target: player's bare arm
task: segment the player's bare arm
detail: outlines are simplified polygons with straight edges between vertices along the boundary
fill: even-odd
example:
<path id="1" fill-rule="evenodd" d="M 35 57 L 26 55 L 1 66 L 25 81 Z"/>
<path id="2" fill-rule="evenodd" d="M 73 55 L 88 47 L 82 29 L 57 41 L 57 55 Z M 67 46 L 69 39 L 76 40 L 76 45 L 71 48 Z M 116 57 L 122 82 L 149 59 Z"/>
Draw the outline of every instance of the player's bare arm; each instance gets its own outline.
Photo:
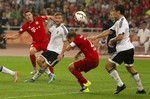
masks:
<path id="1" fill-rule="evenodd" d="M 6 40 L 9 39 L 13 40 L 18 38 L 21 34 L 17 33 L 11 36 L 9 35 L 5 35 L 4 37 Z"/>
<path id="2" fill-rule="evenodd" d="M 80 56 L 81 56 L 82 52 L 83 51 L 79 51 L 75 56 L 76 61 Z"/>
<path id="3" fill-rule="evenodd" d="M 98 35 L 92 37 L 88 37 L 89 40 L 95 40 L 100 38 L 104 38 L 113 32 L 110 31 L 112 30 L 106 30 L 104 31 Z"/>
<path id="4" fill-rule="evenodd" d="M 59 61 L 62 59 L 64 54 L 66 50 L 66 48 L 69 44 L 70 43 L 66 40 L 65 42 L 64 40 L 64 43 L 62 51 L 58 56 L 57 59 Z"/>
<path id="5" fill-rule="evenodd" d="M 113 42 L 117 42 L 122 40 L 124 36 L 123 34 L 120 34 L 114 38 L 110 39 L 109 43 L 108 44 L 110 47 L 114 47 L 112 45 Z"/>
<path id="6" fill-rule="evenodd" d="M 46 16 L 48 20 L 49 19 L 55 21 L 55 17 L 53 16 Z"/>

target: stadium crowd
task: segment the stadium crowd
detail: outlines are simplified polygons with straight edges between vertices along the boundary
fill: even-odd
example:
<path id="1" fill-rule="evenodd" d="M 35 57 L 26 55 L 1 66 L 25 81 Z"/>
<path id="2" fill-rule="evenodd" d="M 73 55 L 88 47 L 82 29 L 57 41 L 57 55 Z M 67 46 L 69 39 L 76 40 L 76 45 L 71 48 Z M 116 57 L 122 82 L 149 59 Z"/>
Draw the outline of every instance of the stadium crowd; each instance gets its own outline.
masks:
<path id="1" fill-rule="evenodd" d="M 10 26 L 21 26 L 24 22 L 25 21 L 24 16 L 24 11 L 29 10 L 33 12 L 34 16 L 45 15 L 49 14 L 52 15 L 57 11 L 59 11 L 63 12 L 65 19 L 64 21 L 66 26 L 69 27 L 77 27 L 77 26 L 73 17 L 73 13 L 76 11 L 80 10 L 85 11 L 88 17 L 89 21 L 90 22 L 86 25 L 83 25 L 83 27 L 94 28 L 102 28 L 108 19 L 108 15 L 110 8 L 111 10 L 113 6 L 117 4 L 121 4 L 125 5 L 126 9 L 127 9 L 125 14 L 130 24 L 131 28 L 132 28 L 134 24 L 135 27 L 139 27 L 140 21 L 143 20 L 147 21 L 148 22 L 146 23 L 150 23 L 150 18 L 145 14 L 150 8 L 150 0 L 0 0 L 0 22 L 1 22 L 3 26 L 7 27 L 7 29 L 10 29 L 9 25 Z M 150 26 L 149 24 L 148 24 L 149 28 Z"/>

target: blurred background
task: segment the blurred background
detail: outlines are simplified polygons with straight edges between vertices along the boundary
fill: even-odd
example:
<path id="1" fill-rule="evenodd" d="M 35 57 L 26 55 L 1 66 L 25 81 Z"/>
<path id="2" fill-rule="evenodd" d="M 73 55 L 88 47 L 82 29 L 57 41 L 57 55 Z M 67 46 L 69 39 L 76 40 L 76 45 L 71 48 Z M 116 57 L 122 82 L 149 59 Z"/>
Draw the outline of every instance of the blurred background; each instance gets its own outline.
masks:
<path id="1" fill-rule="evenodd" d="M 76 31 L 77 30 L 81 33 L 82 33 L 88 36 L 93 34 L 100 33 L 103 29 L 104 26 L 107 22 L 109 18 L 109 12 L 115 5 L 120 4 L 124 5 L 126 8 L 125 16 L 128 20 L 131 34 L 131 41 L 136 41 L 137 39 L 137 34 L 139 29 L 141 29 L 141 23 L 142 21 L 146 21 L 146 25 L 147 29 L 150 29 L 150 0 L 0 0 L 0 22 L 1 26 L 4 30 L 4 33 L 8 33 L 12 34 L 17 32 L 25 21 L 24 14 L 25 11 L 28 10 L 32 11 L 34 16 L 48 15 L 52 15 L 56 12 L 59 11 L 63 13 L 64 15 L 64 23 L 66 27 L 70 30 Z M 84 11 L 88 17 L 89 23 L 85 25 L 84 23 L 81 28 L 79 28 L 75 21 L 73 16 L 74 12 L 79 11 L 79 10 Z M 19 44 L 17 43 L 25 44 L 29 44 L 33 41 L 32 40 L 28 34 L 29 33 L 25 33 L 20 37 L 21 38 L 14 41 L 8 41 L 7 44 Z M 99 46 L 99 45 L 100 44 L 96 45 Z"/>

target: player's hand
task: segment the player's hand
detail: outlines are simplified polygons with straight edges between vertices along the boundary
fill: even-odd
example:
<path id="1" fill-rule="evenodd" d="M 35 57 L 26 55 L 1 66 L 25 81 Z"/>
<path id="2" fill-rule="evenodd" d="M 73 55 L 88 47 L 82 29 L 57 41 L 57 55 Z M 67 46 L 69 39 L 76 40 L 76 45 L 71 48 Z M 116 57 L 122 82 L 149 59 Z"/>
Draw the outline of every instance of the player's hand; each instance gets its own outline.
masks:
<path id="1" fill-rule="evenodd" d="M 81 56 L 77 54 L 77 56 L 76 54 L 74 58 L 76 59 L 74 60 L 79 60 L 77 59 Z"/>
<path id="2" fill-rule="evenodd" d="M 110 40 L 108 43 L 109 48 L 110 47 L 113 47 L 112 43 L 114 43 Z"/>
<path id="3" fill-rule="evenodd" d="M 60 61 L 61 61 L 61 60 L 63 57 L 62 53 L 61 55 L 60 53 L 57 57 L 57 60 Z"/>

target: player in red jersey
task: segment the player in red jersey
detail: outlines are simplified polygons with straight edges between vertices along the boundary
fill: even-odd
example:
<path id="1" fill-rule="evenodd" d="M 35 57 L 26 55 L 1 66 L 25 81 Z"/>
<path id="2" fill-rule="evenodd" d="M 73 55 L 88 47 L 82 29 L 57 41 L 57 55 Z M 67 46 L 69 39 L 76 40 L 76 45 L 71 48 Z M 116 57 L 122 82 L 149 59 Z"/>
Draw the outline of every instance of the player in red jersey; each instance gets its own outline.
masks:
<path id="1" fill-rule="evenodd" d="M 89 92 L 88 86 L 91 85 L 91 82 L 85 79 L 81 73 L 83 70 L 85 73 L 97 67 L 99 63 L 99 56 L 95 46 L 94 47 L 93 43 L 83 36 L 84 35 L 77 34 L 73 32 L 72 33 L 68 33 L 67 38 L 67 39 L 70 43 L 71 44 L 67 46 L 66 50 L 68 51 L 74 48 L 75 47 L 77 47 L 82 51 L 78 52 L 79 53 L 75 56 L 76 60 L 80 55 L 82 53 L 84 54 L 85 58 L 81 60 L 74 62 L 70 64 L 68 70 L 69 68 L 69 70 L 78 80 L 78 81 L 80 84 L 82 88 L 80 91 L 83 92 Z"/>
<path id="2" fill-rule="evenodd" d="M 30 48 L 30 59 L 32 63 L 34 70 L 29 74 L 35 74 L 36 72 L 36 60 L 35 53 L 38 53 L 36 52 L 43 50 L 41 51 L 45 51 L 47 50 L 47 46 L 49 42 L 49 40 L 43 24 L 44 21 L 48 19 L 54 20 L 54 17 L 52 16 L 41 16 L 34 18 L 32 13 L 30 11 L 26 11 L 25 13 L 25 17 L 27 22 L 23 24 L 23 25 L 17 34 L 16 34 L 12 36 L 5 36 L 6 39 L 15 39 L 19 37 L 20 35 L 26 31 L 30 34 L 33 40 L 32 44 Z M 54 71 L 52 67 L 50 67 L 51 73 L 52 75 L 54 72 Z"/>

